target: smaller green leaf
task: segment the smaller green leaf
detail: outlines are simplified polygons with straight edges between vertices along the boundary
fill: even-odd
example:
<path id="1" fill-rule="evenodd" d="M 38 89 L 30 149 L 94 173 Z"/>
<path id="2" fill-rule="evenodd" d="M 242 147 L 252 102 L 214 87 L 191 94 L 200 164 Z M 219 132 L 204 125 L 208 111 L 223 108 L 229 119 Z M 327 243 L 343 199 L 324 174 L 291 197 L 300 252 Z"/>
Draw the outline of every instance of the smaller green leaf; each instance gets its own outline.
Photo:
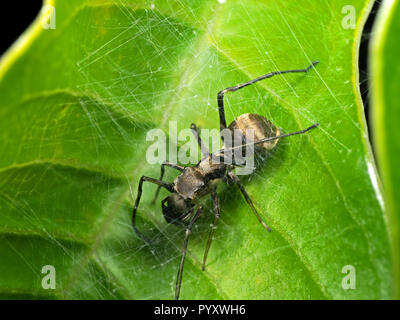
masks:
<path id="1" fill-rule="evenodd" d="M 375 28 L 371 47 L 372 51 L 370 62 L 371 69 L 372 99 L 372 119 L 374 128 L 373 132 L 376 148 L 376 153 L 384 185 L 387 203 L 388 219 L 388 223 L 390 227 L 393 246 L 393 252 L 396 284 L 400 282 L 400 261 L 399 257 L 400 247 L 399 231 L 400 207 L 400 190 L 398 186 L 400 183 L 400 133 L 399 129 L 400 109 L 400 93 L 399 89 L 400 79 L 400 44 L 399 40 L 400 28 L 400 5 L 398 0 L 388 0 L 383 3 Z M 397 285 L 396 297 L 400 298 L 400 291 Z"/>

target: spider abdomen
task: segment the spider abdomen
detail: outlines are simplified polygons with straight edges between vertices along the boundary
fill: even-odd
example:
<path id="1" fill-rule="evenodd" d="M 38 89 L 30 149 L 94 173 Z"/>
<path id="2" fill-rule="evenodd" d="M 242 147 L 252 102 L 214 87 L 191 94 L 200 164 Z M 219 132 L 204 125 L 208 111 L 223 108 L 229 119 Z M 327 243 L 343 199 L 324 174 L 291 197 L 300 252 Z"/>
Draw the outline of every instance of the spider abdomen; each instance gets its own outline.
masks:
<path id="1" fill-rule="evenodd" d="M 256 142 L 262 139 L 267 138 L 278 136 L 281 134 L 281 130 L 264 117 L 258 114 L 248 113 L 239 116 L 230 124 L 228 128 L 233 131 L 238 129 L 242 135 L 242 140 L 237 143 L 247 143 Z M 276 139 L 259 145 L 258 149 L 263 149 L 267 151 L 271 150 L 275 147 L 279 140 L 280 139 Z M 247 130 L 254 130 L 254 140 L 246 134 Z"/>

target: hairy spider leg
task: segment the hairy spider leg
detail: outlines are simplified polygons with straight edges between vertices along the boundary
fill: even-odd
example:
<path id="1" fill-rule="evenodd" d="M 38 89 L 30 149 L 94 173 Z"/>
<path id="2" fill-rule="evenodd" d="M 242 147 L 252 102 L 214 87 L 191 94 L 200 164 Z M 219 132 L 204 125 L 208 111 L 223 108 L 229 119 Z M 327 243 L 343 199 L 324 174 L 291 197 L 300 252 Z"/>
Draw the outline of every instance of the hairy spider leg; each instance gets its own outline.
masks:
<path id="1" fill-rule="evenodd" d="M 305 129 L 298 131 L 280 135 L 278 136 L 271 137 L 265 138 L 255 142 L 251 142 L 246 144 L 244 144 L 237 146 L 219 150 L 218 152 L 222 153 L 236 149 L 243 148 L 247 146 L 262 144 L 273 140 L 279 139 L 296 135 L 303 134 L 319 126 L 319 123 L 316 123 Z"/>
<path id="2" fill-rule="evenodd" d="M 146 237 L 137 229 L 135 219 L 136 221 L 136 215 L 137 209 L 139 205 L 142 193 L 142 187 L 144 182 L 150 182 L 156 184 L 160 187 L 162 187 L 166 189 L 171 192 L 173 192 L 173 184 L 171 183 L 161 181 L 150 177 L 144 176 L 143 175 L 140 179 L 138 187 L 138 192 L 136 200 L 134 206 L 132 216 L 132 224 L 133 228 L 139 237 L 148 243 L 150 243 L 150 240 Z"/>
<path id="3" fill-rule="evenodd" d="M 184 167 L 167 161 L 164 161 L 161 165 L 161 171 L 159 181 L 162 181 L 164 176 L 165 170 L 165 166 L 173 168 L 180 171 L 181 173 L 184 169 Z M 159 185 L 155 193 L 154 197 L 152 201 L 152 204 L 154 204 L 159 194 L 162 185 Z"/>
<path id="4" fill-rule="evenodd" d="M 213 239 L 214 230 L 215 230 L 220 217 L 220 213 L 219 200 L 216 191 L 212 191 L 211 195 L 213 203 L 213 208 L 215 217 L 214 218 L 213 224 L 212 224 L 208 239 L 206 247 L 204 254 L 202 268 L 203 272 L 205 270 L 206 262 L 208 255 L 209 250 Z"/>
<path id="5" fill-rule="evenodd" d="M 188 244 L 189 238 L 193 225 L 199 216 L 200 216 L 202 209 L 201 207 L 198 207 L 195 214 L 189 223 L 186 228 L 185 236 L 182 250 L 182 254 L 180 264 L 178 271 L 176 282 L 175 295 L 175 300 L 178 300 L 179 298 L 182 280 L 183 271 L 185 259 L 187 251 Z"/>
<path id="6" fill-rule="evenodd" d="M 248 81 L 248 82 L 224 89 L 219 92 L 217 97 L 218 103 L 219 114 L 220 122 L 220 132 L 227 128 L 224 107 L 224 94 L 228 92 L 233 92 L 255 83 L 264 79 L 270 78 L 276 75 L 280 75 L 290 73 L 306 73 L 313 67 L 319 63 L 318 60 L 311 63 L 307 68 L 303 69 L 290 70 L 270 72 L 255 79 Z"/>
<path id="7" fill-rule="evenodd" d="M 191 128 L 192 132 L 196 139 L 201 150 L 201 151 L 203 158 L 208 156 L 210 154 L 208 149 L 203 142 L 200 136 L 200 134 L 199 130 L 195 124 L 191 124 Z"/>
<path id="8" fill-rule="evenodd" d="M 229 172 L 228 175 L 228 176 L 232 182 L 234 182 L 239 188 L 246 201 L 251 208 L 254 214 L 257 218 L 258 220 L 263 226 L 266 230 L 270 232 L 271 230 L 257 211 L 250 197 L 247 193 L 244 187 L 241 183 L 239 179 L 233 172 Z"/>

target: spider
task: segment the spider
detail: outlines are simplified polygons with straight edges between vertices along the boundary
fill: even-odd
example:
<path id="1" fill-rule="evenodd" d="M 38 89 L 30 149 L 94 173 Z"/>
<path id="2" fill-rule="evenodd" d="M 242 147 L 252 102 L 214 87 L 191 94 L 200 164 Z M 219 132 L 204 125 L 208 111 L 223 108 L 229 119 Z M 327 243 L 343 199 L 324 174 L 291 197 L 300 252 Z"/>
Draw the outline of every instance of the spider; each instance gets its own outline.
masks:
<path id="1" fill-rule="evenodd" d="M 228 92 L 234 92 L 261 80 L 288 73 L 306 73 L 320 61 L 314 61 L 305 69 L 277 71 L 266 74 L 245 83 L 227 88 L 219 92 L 217 97 L 219 114 L 221 137 L 224 143 L 224 148 L 211 154 L 201 139 L 199 130 L 194 123 L 190 126 L 201 150 L 202 158 L 195 166 L 182 166 L 166 161 L 161 166 L 161 174 L 159 179 L 143 176 L 139 180 L 137 197 L 133 207 L 132 224 L 134 230 L 140 238 L 150 243 L 149 239 L 142 234 L 136 227 L 135 219 L 142 193 L 143 182 L 148 182 L 158 185 L 153 202 L 154 203 L 162 187 L 172 193 L 161 201 L 162 213 L 167 223 L 182 226 L 186 228 L 181 258 L 176 281 L 175 292 L 175 301 L 179 298 L 182 280 L 183 271 L 190 233 L 194 224 L 201 214 L 202 208 L 198 200 L 210 193 L 213 202 L 214 220 L 210 231 L 203 258 L 202 269 L 204 271 L 214 232 L 220 217 L 220 207 L 216 189 L 218 182 L 230 182 L 237 185 L 245 200 L 258 220 L 267 231 L 271 230 L 257 211 L 251 199 L 237 176 L 232 170 L 239 165 L 232 161 L 226 161 L 234 149 L 241 149 L 252 146 L 256 152 L 272 150 L 281 138 L 302 134 L 318 126 L 318 122 L 300 131 L 285 134 L 263 116 L 256 114 L 244 114 L 239 116 L 227 127 L 224 108 L 224 94 Z M 234 147 L 226 146 L 223 133 L 227 131 L 233 135 L 233 130 L 240 130 L 242 134 L 242 143 Z M 170 167 L 180 172 L 173 182 L 163 182 L 165 167 Z M 246 136 L 246 129 L 254 130 L 253 140 Z"/>

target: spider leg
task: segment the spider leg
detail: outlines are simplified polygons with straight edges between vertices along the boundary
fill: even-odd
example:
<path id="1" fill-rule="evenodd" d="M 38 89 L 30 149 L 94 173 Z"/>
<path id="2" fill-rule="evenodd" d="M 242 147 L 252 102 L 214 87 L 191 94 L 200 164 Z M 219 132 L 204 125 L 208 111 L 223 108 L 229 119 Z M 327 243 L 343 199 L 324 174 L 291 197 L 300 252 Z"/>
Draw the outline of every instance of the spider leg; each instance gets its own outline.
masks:
<path id="1" fill-rule="evenodd" d="M 185 236 L 182 251 L 182 255 L 176 281 L 175 296 L 175 300 L 179 299 L 181 284 L 182 280 L 183 270 L 187 249 L 190 234 L 194 223 L 200 215 L 201 213 L 202 208 L 200 206 L 196 211 L 195 215 L 193 217 L 189 223 L 186 228 Z"/>
<path id="2" fill-rule="evenodd" d="M 162 181 L 164 176 L 165 170 L 165 166 L 167 166 L 173 168 L 182 172 L 184 169 L 184 167 L 173 163 L 167 162 L 169 161 L 164 161 L 161 165 L 161 172 L 159 180 Z M 152 204 L 154 204 L 159 194 L 160 190 L 160 189 L 162 186 L 163 185 L 159 185 L 156 190 L 155 195 L 152 201 Z"/>
<path id="3" fill-rule="evenodd" d="M 201 150 L 202 155 L 203 157 L 207 157 L 209 155 L 209 151 L 207 147 L 204 144 L 200 136 L 200 133 L 196 125 L 195 124 L 191 124 L 191 129 L 193 133 L 193 134 L 197 140 L 199 146 Z"/>
<path id="4" fill-rule="evenodd" d="M 142 187 L 144 182 L 150 182 L 156 184 L 161 187 L 163 187 L 172 193 L 173 189 L 173 184 L 171 183 L 165 182 L 145 176 L 141 176 L 138 187 L 138 192 L 136 200 L 134 206 L 132 214 L 132 225 L 134 230 L 141 239 L 142 239 L 148 243 L 150 242 L 148 238 L 143 235 L 137 228 L 135 222 L 137 209 L 139 205 L 142 193 Z"/>
<path id="5" fill-rule="evenodd" d="M 215 216 L 214 221 L 211 228 L 206 247 L 203 259 L 202 269 L 203 271 L 205 270 L 206 262 L 209 250 L 212 242 L 214 231 L 215 230 L 220 217 L 219 199 L 218 199 L 216 191 L 212 191 L 211 195 L 213 202 L 213 207 Z"/>
<path id="6" fill-rule="evenodd" d="M 244 187 L 241 183 L 239 179 L 233 172 L 229 172 L 228 175 L 228 176 L 230 179 L 232 181 L 238 186 L 246 201 L 248 203 L 252 210 L 254 214 L 257 218 L 258 220 L 268 232 L 272 230 L 270 229 L 262 218 L 257 211 L 251 199 L 247 193 Z"/>
<path id="7" fill-rule="evenodd" d="M 217 154 L 219 155 L 231 152 L 233 150 L 238 149 L 242 149 L 249 146 L 254 145 L 263 144 L 263 143 L 283 138 L 288 137 L 295 135 L 303 134 L 319 126 L 319 123 L 314 123 L 314 124 L 307 128 L 299 131 L 289 133 L 267 138 L 262 139 L 255 142 L 246 143 L 241 145 L 230 147 L 225 149 L 221 149 Z"/>
<path id="8" fill-rule="evenodd" d="M 241 84 L 221 90 L 218 94 L 218 104 L 220 123 L 220 132 L 227 128 L 226 120 L 225 116 L 224 107 L 224 94 L 228 92 L 233 92 L 255 83 L 264 79 L 270 78 L 276 75 L 280 75 L 290 73 L 305 73 L 309 71 L 313 67 L 319 63 L 319 61 L 313 61 L 311 65 L 304 69 L 288 70 L 271 72 L 249 81 L 245 83 Z"/>

